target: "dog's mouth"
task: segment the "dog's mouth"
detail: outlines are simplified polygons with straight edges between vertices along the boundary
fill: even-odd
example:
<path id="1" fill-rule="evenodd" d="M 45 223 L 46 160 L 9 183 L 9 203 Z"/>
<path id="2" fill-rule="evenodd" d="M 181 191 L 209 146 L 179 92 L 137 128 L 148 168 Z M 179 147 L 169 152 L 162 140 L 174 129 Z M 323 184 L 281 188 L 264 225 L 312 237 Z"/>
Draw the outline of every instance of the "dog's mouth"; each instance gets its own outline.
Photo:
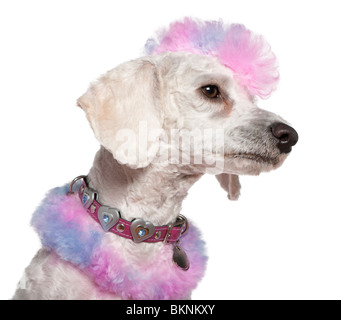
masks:
<path id="1" fill-rule="evenodd" d="M 282 165 L 288 154 L 268 155 L 261 154 L 255 153 L 235 153 L 231 154 L 225 154 L 225 167 L 237 174 L 256 175 L 260 174 L 262 172 L 267 172 L 276 169 Z"/>
<path id="2" fill-rule="evenodd" d="M 266 164 L 274 166 L 277 166 L 281 161 L 280 157 L 276 156 L 276 157 L 267 156 L 259 154 L 249 153 L 238 153 L 234 154 L 230 154 L 226 155 L 228 158 L 239 159 L 244 159 L 254 161 L 261 164 Z"/>

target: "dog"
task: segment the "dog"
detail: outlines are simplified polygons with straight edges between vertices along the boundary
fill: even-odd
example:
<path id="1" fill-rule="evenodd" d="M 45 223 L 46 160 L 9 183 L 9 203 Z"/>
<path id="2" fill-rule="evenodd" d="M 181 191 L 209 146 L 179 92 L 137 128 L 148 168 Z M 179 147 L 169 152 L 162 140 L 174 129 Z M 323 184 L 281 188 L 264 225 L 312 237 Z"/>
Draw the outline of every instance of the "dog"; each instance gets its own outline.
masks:
<path id="1" fill-rule="evenodd" d="M 93 165 L 87 176 L 79 176 L 67 185 L 51 190 L 33 215 L 32 223 L 42 242 L 42 247 L 26 270 L 12 299 L 188 299 L 204 274 L 207 259 L 203 241 L 198 230 L 181 212 L 181 207 L 189 189 L 205 173 L 214 174 L 231 200 L 237 200 L 240 194 L 239 175 L 255 175 L 278 168 L 285 160 L 298 140 L 298 134 L 282 117 L 256 107 L 256 96 L 266 98 L 275 89 L 278 79 L 277 62 L 268 45 L 262 37 L 251 32 L 242 25 L 225 25 L 222 21 L 208 22 L 186 18 L 161 31 L 155 38 L 147 41 L 145 56 L 124 63 L 109 71 L 91 84 L 87 92 L 78 99 L 77 104 L 84 112 L 101 146 L 95 157 Z"/>

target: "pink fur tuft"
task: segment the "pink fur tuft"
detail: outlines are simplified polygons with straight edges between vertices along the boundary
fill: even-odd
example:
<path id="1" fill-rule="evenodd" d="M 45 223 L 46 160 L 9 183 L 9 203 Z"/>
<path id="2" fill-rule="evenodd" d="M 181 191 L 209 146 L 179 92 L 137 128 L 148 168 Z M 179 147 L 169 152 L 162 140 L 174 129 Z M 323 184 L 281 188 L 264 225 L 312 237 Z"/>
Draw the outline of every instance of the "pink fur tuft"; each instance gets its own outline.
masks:
<path id="1" fill-rule="evenodd" d="M 225 25 L 220 21 L 202 21 L 185 18 L 184 21 L 172 23 L 169 28 L 170 29 L 159 32 L 156 39 L 149 39 L 144 47 L 147 54 L 157 54 L 169 51 L 171 52 L 184 51 L 195 54 L 206 55 L 218 58 L 222 64 L 231 69 L 234 73 L 236 78 L 241 85 L 246 87 L 252 95 L 256 95 L 264 99 L 268 97 L 276 89 L 279 78 L 277 60 L 269 45 L 262 36 L 253 33 L 240 24 Z"/>

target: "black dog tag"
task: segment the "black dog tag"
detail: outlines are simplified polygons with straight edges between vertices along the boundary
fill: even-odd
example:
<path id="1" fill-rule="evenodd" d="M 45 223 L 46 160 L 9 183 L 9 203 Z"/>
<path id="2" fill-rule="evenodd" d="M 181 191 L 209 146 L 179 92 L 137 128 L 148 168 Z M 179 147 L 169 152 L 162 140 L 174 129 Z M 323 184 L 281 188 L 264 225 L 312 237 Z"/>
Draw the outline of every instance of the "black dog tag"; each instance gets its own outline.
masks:
<path id="1" fill-rule="evenodd" d="M 190 265 L 186 252 L 181 248 L 179 244 L 177 244 L 174 246 L 173 253 L 173 262 L 179 267 L 185 271 L 186 271 L 189 269 Z"/>

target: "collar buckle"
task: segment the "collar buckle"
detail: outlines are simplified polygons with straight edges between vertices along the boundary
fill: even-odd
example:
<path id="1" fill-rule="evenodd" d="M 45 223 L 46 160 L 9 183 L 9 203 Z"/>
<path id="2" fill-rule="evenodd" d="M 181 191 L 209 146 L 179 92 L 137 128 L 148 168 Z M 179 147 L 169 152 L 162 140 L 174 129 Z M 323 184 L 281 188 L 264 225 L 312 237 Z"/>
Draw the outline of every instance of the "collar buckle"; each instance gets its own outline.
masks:
<path id="1" fill-rule="evenodd" d="M 182 230 L 178 240 L 179 241 L 182 236 L 187 232 L 189 228 L 189 224 L 187 218 L 181 214 L 179 214 L 175 222 L 171 224 L 169 224 L 168 228 L 164 241 L 164 243 L 168 243 L 168 238 L 170 237 L 173 227 L 181 226 Z"/>

